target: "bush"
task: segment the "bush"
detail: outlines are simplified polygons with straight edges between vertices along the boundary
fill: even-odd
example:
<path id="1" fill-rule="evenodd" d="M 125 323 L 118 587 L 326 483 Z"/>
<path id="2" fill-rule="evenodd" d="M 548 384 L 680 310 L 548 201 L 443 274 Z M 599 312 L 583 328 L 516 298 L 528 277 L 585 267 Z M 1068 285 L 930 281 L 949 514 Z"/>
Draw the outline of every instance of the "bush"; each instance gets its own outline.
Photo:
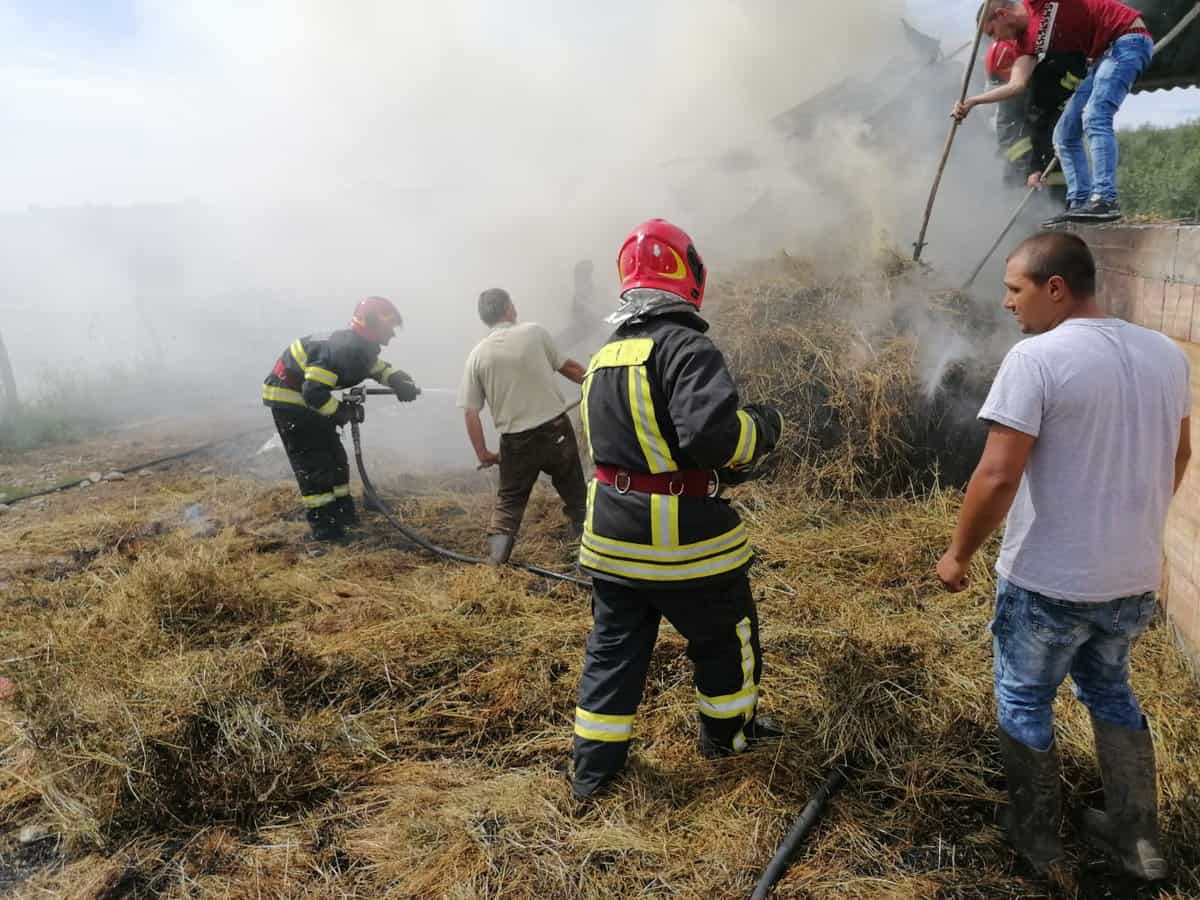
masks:
<path id="1" fill-rule="evenodd" d="M 1200 220 L 1200 119 L 1190 123 L 1169 128 L 1146 126 L 1133 130 L 1117 132 L 1120 157 L 1118 181 L 1122 205 L 1126 214 L 1156 218 Z"/>

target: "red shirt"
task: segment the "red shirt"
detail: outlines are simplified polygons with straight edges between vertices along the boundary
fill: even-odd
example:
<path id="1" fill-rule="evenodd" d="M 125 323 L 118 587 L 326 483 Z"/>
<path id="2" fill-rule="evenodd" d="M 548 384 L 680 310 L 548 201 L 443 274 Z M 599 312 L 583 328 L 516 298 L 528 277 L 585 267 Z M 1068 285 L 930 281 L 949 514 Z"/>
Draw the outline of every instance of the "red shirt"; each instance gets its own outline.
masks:
<path id="1" fill-rule="evenodd" d="M 1103 54 L 1110 44 L 1124 33 L 1140 15 L 1139 11 L 1115 0 L 1023 0 L 1030 16 L 1026 31 L 1016 39 L 1017 48 L 1022 55 L 1034 55 L 1039 61 L 1049 52 L 1081 52 L 1093 61 Z"/>

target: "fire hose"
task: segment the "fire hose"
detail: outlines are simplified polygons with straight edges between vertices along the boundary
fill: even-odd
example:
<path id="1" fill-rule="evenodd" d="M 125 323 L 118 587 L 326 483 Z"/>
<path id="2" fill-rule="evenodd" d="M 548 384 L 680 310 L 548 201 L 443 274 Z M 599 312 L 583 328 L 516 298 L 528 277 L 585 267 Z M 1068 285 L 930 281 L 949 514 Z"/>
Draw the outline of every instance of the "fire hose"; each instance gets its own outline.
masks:
<path id="1" fill-rule="evenodd" d="M 769 895 L 774 885 L 782 876 L 789 865 L 793 854 L 815 824 L 828 801 L 832 796 L 846 781 L 845 766 L 838 764 L 816 791 L 790 829 L 757 883 L 751 896 L 751 900 L 765 900 Z"/>
<path id="2" fill-rule="evenodd" d="M 432 555 L 458 562 L 483 565 L 487 564 L 483 559 L 464 554 L 435 544 L 404 524 L 384 503 L 375 488 L 366 469 L 363 455 L 360 425 L 363 417 L 359 409 L 350 421 L 356 466 L 367 498 L 391 526 L 412 544 Z M 590 580 L 577 576 L 527 564 L 509 564 L 542 577 L 569 583 L 590 589 Z M 360 406 L 364 406 L 367 395 L 382 394 L 394 396 L 394 392 L 388 389 L 371 389 L 357 386 L 345 393 L 343 399 Z"/>
<path id="3" fill-rule="evenodd" d="M 968 291 L 991 257 L 1020 217 L 1023 210 L 1041 184 L 1060 164 L 1057 153 L 1039 175 L 1039 184 L 1029 188 L 998 236 L 962 286 L 961 291 Z M 1152 58 L 1171 43 L 1196 19 L 1200 16 L 1200 1 L 1160 40 L 1155 43 L 1152 53 Z"/>

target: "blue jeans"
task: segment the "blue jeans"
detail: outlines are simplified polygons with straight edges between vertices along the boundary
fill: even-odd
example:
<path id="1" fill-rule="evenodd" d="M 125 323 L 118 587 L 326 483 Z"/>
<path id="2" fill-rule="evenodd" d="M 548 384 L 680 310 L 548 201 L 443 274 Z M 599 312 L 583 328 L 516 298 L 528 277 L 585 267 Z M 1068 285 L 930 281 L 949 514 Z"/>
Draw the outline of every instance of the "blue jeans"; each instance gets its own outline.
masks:
<path id="1" fill-rule="evenodd" d="M 999 579 L 995 615 L 991 628 L 994 638 L 994 683 L 999 725 L 1013 738 L 1039 751 L 1048 749 L 1053 741 L 1053 701 L 1063 680 L 1070 673 L 1076 697 L 1098 718 L 1124 728 L 1142 729 L 1142 712 L 1129 684 L 1129 658 L 1131 643 L 1148 627 L 1157 606 L 1154 593 L 1125 597 L 1101 603 L 1061 601 L 1033 592 Z"/>
<path id="2" fill-rule="evenodd" d="M 1068 101 L 1054 131 L 1053 141 L 1068 185 L 1068 202 L 1074 205 L 1095 197 L 1111 202 L 1117 198 L 1116 175 L 1118 152 L 1113 126 L 1113 118 L 1134 82 L 1150 62 L 1154 42 L 1147 35 L 1135 34 L 1118 37 L 1091 67 L 1086 77 Z M 1086 133 L 1093 167 L 1090 173 L 1083 142 Z"/>

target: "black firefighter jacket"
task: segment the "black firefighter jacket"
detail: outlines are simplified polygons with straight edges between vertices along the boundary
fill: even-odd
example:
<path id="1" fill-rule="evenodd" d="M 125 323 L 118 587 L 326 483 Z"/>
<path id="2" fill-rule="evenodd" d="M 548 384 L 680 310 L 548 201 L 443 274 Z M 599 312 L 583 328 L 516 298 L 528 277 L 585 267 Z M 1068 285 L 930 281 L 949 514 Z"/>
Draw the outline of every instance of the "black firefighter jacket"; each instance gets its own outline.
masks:
<path id="1" fill-rule="evenodd" d="M 778 438 L 774 424 L 755 408 L 739 409 L 738 393 L 721 353 L 703 332 L 708 326 L 698 315 L 677 312 L 622 326 L 590 361 L 583 387 L 582 422 L 595 461 L 635 472 L 661 473 L 689 469 L 730 470 L 749 466 L 772 449 Z M 592 480 L 579 562 L 596 578 L 655 589 L 687 588 L 730 576 L 747 568 L 753 558 L 747 535 L 737 513 L 724 498 L 629 492 Z"/>
<path id="2" fill-rule="evenodd" d="M 264 382 L 262 390 L 263 404 L 273 408 L 311 411 L 330 418 L 338 411 L 339 402 L 332 394 L 333 390 L 353 387 L 369 377 L 387 385 L 396 374 L 408 379 L 402 372 L 379 358 L 380 346 L 349 329 L 344 329 L 325 335 L 310 335 L 295 340 L 284 350 Z"/>

